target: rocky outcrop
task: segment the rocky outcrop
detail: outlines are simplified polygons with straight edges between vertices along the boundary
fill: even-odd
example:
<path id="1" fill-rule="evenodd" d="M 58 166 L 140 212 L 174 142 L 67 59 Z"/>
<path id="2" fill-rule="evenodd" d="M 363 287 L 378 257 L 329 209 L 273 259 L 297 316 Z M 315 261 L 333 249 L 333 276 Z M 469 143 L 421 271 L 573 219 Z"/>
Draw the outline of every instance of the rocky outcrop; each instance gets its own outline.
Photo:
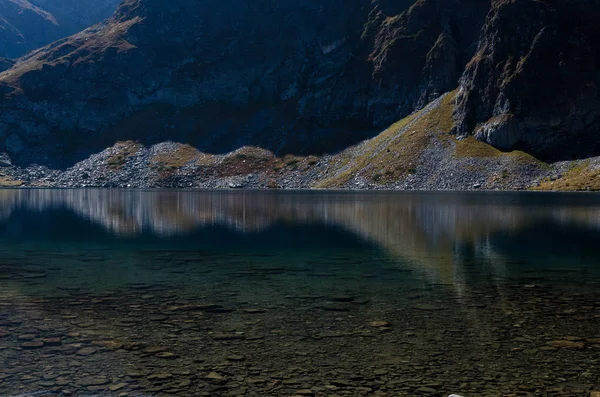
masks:
<path id="1" fill-rule="evenodd" d="M 0 0 L 0 57 L 15 58 L 21 56 L 27 52 L 48 44 L 60 38 L 71 35 L 110 16 L 120 0 Z"/>
<path id="2" fill-rule="evenodd" d="M 504 0 L 495 2 L 482 31 L 477 53 L 468 65 L 461 80 L 456 115 L 458 135 L 474 134 L 477 138 L 499 148 L 508 150 L 520 148 L 547 160 L 578 158 L 600 154 L 600 101 L 598 89 L 600 73 L 600 24 L 600 2 L 595 0 L 547 0 L 543 1 L 525 0 Z"/>
<path id="3" fill-rule="evenodd" d="M 204 151 L 222 152 L 254 144 L 278 153 L 321 153 L 338 149 L 361 140 L 454 87 L 465 65 L 472 55 L 483 19 L 489 8 L 488 1 L 462 0 L 375 1 L 363 0 L 258 1 L 230 0 L 215 2 L 183 0 L 125 0 L 109 21 L 30 54 L 0 76 L 0 141 L 13 160 L 23 163 L 68 164 L 127 138 L 149 143 L 172 140 L 188 143 Z"/>

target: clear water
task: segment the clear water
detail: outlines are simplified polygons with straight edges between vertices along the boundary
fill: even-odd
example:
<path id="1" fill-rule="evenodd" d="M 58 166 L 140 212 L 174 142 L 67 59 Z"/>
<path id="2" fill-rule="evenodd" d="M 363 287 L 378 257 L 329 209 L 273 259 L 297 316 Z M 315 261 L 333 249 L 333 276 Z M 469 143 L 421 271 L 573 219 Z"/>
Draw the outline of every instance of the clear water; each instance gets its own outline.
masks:
<path id="1" fill-rule="evenodd" d="M 334 396 L 445 396 L 454 392 L 464 396 L 588 396 L 600 386 L 600 196 L 591 194 L 320 192 L 77 190 L 1 190 L 0 201 L 0 396 L 30 395 L 49 396 L 272 396 L 297 395 Z"/>

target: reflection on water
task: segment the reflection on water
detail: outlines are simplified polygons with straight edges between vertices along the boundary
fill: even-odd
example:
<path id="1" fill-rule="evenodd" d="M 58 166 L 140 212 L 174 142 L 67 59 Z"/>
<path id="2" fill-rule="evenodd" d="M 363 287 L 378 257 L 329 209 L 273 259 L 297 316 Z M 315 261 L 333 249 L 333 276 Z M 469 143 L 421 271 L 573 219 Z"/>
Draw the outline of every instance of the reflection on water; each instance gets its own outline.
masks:
<path id="1" fill-rule="evenodd" d="M 2 190 L 0 198 L 0 348 L 0 397 L 40 391 L 45 395 L 318 395 L 377 395 L 382 396 L 445 395 L 453 392 L 469 396 L 549 395 L 582 396 L 599 389 L 600 324 L 600 196 L 493 193 L 368 193 L 91 190 Z"/>

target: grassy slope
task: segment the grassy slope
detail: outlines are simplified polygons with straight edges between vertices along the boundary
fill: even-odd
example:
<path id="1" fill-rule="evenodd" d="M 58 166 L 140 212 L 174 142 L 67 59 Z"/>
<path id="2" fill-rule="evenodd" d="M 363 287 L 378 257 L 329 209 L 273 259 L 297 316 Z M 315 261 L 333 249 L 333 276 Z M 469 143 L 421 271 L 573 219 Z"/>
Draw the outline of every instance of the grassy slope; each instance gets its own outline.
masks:
<path id="1" fill-rule="evenodd" d="M 102 153 L 103 165 L 110 173 L 131 175 L 130 168 L 147 169 L 157 186 L 168 185 L 168 181 L 182 175 L 205 182 L 218 182 L 221 178 L 241 177 L 253 174 L 260 181 L 257 186 L 272 187 L 354 188 L 366 184 L 375 188 L 440 189 L 470 189 L 475 188 L 496 189 L 575 190 L 600 190 L 600 158 L 548 165 L 521 151 L 502 152 L 471 137 L 459 141 L 452 135 L 455 92 L 443 96 L 423 109 L 399 121 L 375 137 L 335 155 L 302 157 L 292 155 L 278 156 L 261 148 L 245 147 L 224 155 L 204 153 L 189 145 L 178 143 L 164 143 L 148 148 L 135 141 L 119 142 Z M 23 183 L 17 179 L 0 174 L 0 186 L 18 186 Z"/>
<path id="2" fill-rule="evenodd" d="M 534 190 L 557 191 L 600 191 L 600 166 L 592 164 L 592 160 L 583 160 L 570 163 L 567 172 L 562 176 L 556 179 L 546 179 L 538 186 L 533 188 Z"/>
<path id="3" fill-rule="evenodd" d="M 429 149 L 436 146 L 451 165 L 483 173 L 487 164 L 496 166 L 499 162 L 523 166 L 528 165 L 539 169 L 545 165 L 524 152 L 516 151 L 505 153 L 472 138 L 457 141 L 450 133 L 454 124 L 453 119 L 455 91 L 444 96 L 420 111 L 415 113 L 396 123 L 377 136 L 345 151 L 334 157 L 333 168 L 328 177 L 314 186 L 320 188 L 333 188 L 342 187 L 358 176 L 371 183 L 382 185 L 401 180 L 411 174 L 416 174 L 424 163 L 428 161 Z M 491 172 L 486 178 L 496 178 Z M 504 171 L 497 177 L 502 178 Z"/>

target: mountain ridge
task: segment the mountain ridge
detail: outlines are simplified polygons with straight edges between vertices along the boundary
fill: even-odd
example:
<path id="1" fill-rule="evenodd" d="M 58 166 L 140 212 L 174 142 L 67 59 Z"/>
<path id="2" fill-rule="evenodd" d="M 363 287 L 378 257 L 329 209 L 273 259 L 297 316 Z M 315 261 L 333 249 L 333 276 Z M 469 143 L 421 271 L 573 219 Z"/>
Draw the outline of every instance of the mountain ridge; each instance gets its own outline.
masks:
<path id="1" fill-rule="evenodd" d="M 215 6 L 206 2 L 175 1 L 169 3 L 131 0 L 123 3 L 112 18 L 103 25 L 83 32 L 34 53 L 0 76 L 0 84 L 5 94 L 0 107 L 5 110 L 0 119 L 6 130 L 7 151 L 25 161 L 28 153 L 37 161 L 48 155 L 48 163 L 70 157 L 82 158 L 119 140 L 138 139 L 153 143 L 168 139 L 183 140 L 205 151 L 226 152 L 245 145 L 254 145 L 278 152 L 322 153 L 341 149 L 359 141 L 424 105 L 421 87 L 428 87 L 437 95 L 455 88 L 455 83 L 423 72 L 437 59 L 431 51 L 447 28 L 449 18 L 460 30 L 462 14 L 475 12 L 470 1 L 418 1 L 398 15 L 389 16 L 369 1 L 357 0 L 347 4 L 332 0 L 304 2 L 255 2 L 231 0 Z M 86 152 L 72 155 L 67 148 L 56 148 L 67 141 L 79 151 L 92 141 L 89 136 L 97 138 L 98 144 Z M 136 117 L 154 121 L 140 131 L 130 126 Z M 410 58 L 415 54 L 414 61 L 404 69 L 397 70 L 398 56 Z M 383 33 L 365 31 L 368 24 L 388 29 Z M 264 19 L 288 21 L 277 25 L 261 23 Z M 450 65 L 449 73 L 459 77 L 456 66 Z M 474 42 L 478 29 L 468 28 Z M 486 6 L 484 1 L 477 12 L 484 14 Z M 15 117 L 28 123 L 10 123 Z M 427 30 L 422 29 L 422 19 L 427 19 Z M 20 147 L 29 147 L 27 154 L 20 151 Z M 185 15 L 184 20 L 172 20 L 179 15 Z M 229 31 L 228 26 L 239 26 L 238 30 Z M 86 138 L 78 142 L 78 133 Z"/>
<path id="2" fill-rule="evenodd" d="M 224 156 L 246 146 L 260 147 L 280 159 L 288 155 L 323 158 L 342 156 L 351 148 L 387 132 L 387 127 L 419 110 L 458 87 L 450 121 L 444 117 L 443 141 L 472 153 L 480 150 L 504 158 L 495 148 L 482 149 L 472 137 L 507 152 L 522 150 L 539 158 L 538 163 L 559 162 L 513 186 L 534 186 L 545 178 L 555 178 L 566 170 L 564 161 L 596 157 L 598 117 L 596 30 L 592 22 L 600 7 L 597 0 L 579 0 L 568 4 L 563 0 L 471 0 L 365 1 L 314 0 L 305 2 L 228 0 L 217 4 L 176 0 L 168 3 L 152 0 L 125 0 L 108 21 L 33 52 L 0 74 L 0 140 L 8 157 L 19 167 L 36 165 L 63 171 L 120 142 L 135 140 L 140 147 L 156 148 L 166 141 L 180 142 L 210 156 Z M 390 147 L 380 153 L 392 153 L 390 166 L 405 170 L 388 172 L 383 162 L 363 185 L 377 184 L 372 175 L 388 175 L 384 186 L 403 186 L 409 169 L 418 168 L 422 146 Z M 474 177 L 456 186 L 487 186 Z M 500 172 L 495 165 L 491 168 L 487 174 Z"/>

